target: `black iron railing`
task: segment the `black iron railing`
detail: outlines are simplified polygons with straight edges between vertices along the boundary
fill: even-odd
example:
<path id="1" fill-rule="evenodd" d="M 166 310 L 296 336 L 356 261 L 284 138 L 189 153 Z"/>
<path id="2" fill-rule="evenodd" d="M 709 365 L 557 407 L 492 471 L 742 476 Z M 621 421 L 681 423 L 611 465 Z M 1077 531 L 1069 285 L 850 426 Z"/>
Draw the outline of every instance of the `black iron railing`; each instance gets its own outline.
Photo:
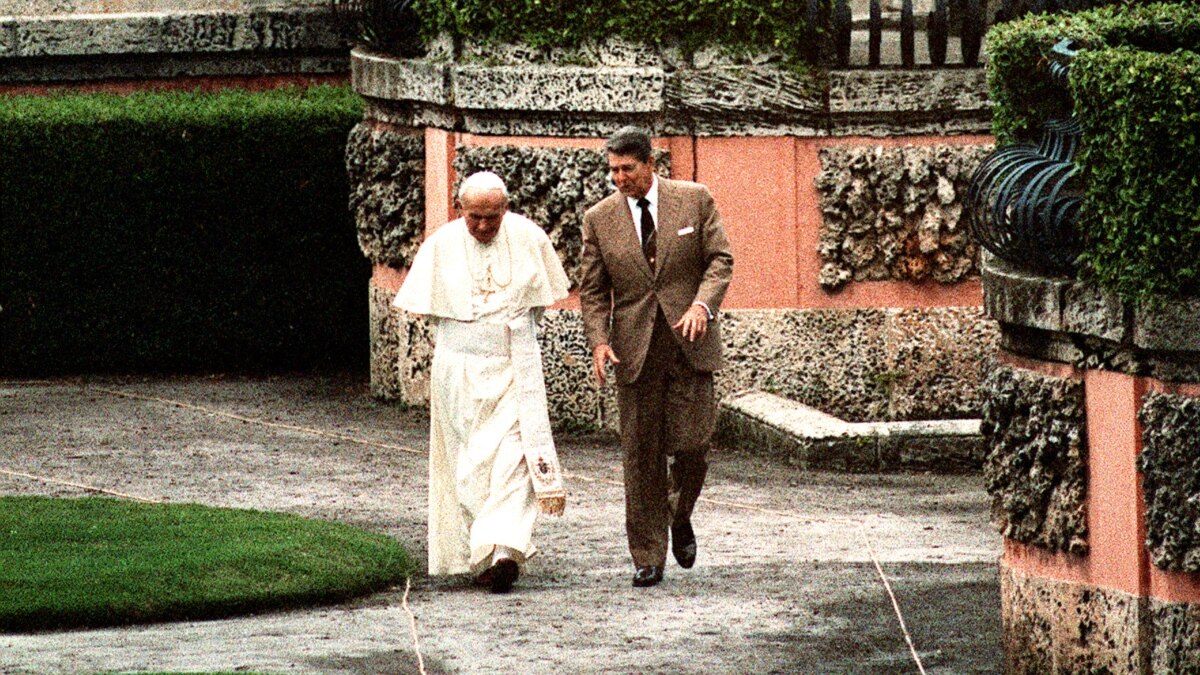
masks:
<path id="1" fill-rule="evenodd" d="M 901 0 L 898 13 L 885 11 L 881 0 L 870 0 L 865 16 L 852 16 L 851 0 L 834 0 L 829 26 L 833 36 L 835 66 L 840 67 L 877 67 L 884 65 L 907 67 L 956 65 L 977 66 L 980 62 L 983 39 L 989 26 L 1029 14 L 1081 9 L 1123 0 L 983 0 L 935 0 L 927 13 L 920 15 L 914 11 L 914 0 Z M 925 47 L 925 54 L 918 54 L 917 45 Z"/>
<path id="2" fill-rule="evenodd" d="M 968 188 L 964 212 L 970 232 L 981 245 L 998 257 L 1020 268 L 1048 274 L 1072 274 L 1082 243 L 1076 226 L 1081 200 L 1074 160 L 1079 144 L 1081 129 L 1077 121 L 1073 118 L 1046 121 L 1040 144 L 1016 144 L 997 149 L 980 163 Z M 1070 60 L 1076 52 L 1073 43 L 1064 39 L 1054 47 L 1049 72 L 1052 79 L 1065 89 Z"/>

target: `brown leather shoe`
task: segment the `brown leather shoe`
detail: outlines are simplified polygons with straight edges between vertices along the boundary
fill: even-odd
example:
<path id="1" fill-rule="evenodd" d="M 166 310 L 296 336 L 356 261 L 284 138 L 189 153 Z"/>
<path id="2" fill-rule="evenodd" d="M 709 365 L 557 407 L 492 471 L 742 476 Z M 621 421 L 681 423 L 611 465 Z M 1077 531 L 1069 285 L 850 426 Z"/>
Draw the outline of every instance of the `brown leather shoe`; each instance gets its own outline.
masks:
<path id="1" fill-rule="evenodd" d="M 684 568 L 690 568 L 694 565 L 697 553 L 697 546 L 694 532 L 690 522 L 671 527 L 672 552 L 679 565 Z"/>
<path id="2" fill-rule="evenodd" d="M 655 585 L 663 580 L 663 570 L 661 566 L 638 566 L 633 578 L 633 587 L 647 587 Z"/>

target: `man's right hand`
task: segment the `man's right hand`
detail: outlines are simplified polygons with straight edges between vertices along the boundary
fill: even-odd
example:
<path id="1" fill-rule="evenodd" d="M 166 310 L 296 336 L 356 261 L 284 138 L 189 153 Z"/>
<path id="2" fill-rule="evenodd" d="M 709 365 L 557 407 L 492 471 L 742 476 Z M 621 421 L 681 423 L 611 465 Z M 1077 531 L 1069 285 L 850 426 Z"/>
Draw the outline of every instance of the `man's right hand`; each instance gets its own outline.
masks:
<path id="1" fill-rule="evenodd" d="M 595 347 L 593 351 L 593 370 L 597 383 L 602 387 L 606 381 L 606 363 L 610 361 L 615 364 L 621 362 L 608 344 L 602 344 Z"/>

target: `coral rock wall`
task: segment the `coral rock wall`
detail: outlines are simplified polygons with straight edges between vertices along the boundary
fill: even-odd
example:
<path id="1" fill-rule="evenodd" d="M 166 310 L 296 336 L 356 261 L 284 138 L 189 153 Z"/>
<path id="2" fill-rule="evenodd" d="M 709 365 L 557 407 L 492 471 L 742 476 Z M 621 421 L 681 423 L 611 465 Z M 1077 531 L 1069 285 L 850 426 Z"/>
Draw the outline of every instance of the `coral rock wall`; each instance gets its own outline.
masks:
<path id="1" fill-rule="evenodd" d="M 819 282 L 826 288 L 836 288 L 850 281 L 896 280 L 953 283 L 979 273 L 978 247 L 970 237 L 962 220 L 962 202 L 973 170 L 991 148 L 987 146 L 943 146 L 876 147 L 872 146 L 831 147 L 820 151 L 822 169 L 816 180 L 823 214 L 819 248 L 822 266 Z"/>
<path id="2" fill-rule="evenodd" d="M 404 133 L 385 128 L 377 128 L 367 123 L 360 123 L 349 134 L 346 151 L 347 173 L 351 190 L 349 205 L 355 216 L 360 248 L 371 262 L 401 268 L 408 266 L 424 238 L 425 227 L 424 182 L 425 149 L 423 137 L 414 132 Z"/>
<path id="3" fill-rule="evenodd" d="M 1083 387 L 1079 380 L 1051 377 L 998 363 L 984 382 L 982 431 L 990 446 L 983 470 L 987 489 L 992 498 L 993 519 L 1004 537 L 1055 551 L 1082 553 L 1088 550 L 1086 512 L 1087 486 L 1087 453 Z"/>
<path id="4" fill-rule="evenodd" d="M 1146 398 L 1138 416 L 1143 426 L 1144 449 L 1139 456 L 1139 468 L 1142 472 L 1146 506 L 1147 546 L 1155 565 L 1164 570 L 1200 573 L 1200 399 L 1151 392 Z"/>

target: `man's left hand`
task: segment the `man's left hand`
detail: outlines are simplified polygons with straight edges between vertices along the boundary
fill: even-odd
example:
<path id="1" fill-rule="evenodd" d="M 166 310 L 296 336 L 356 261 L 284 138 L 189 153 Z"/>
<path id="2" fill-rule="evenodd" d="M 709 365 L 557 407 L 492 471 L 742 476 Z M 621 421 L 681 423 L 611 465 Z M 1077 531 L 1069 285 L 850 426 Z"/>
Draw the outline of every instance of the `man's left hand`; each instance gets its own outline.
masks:
<path id="1" fill-rule="evenodd" d="M 699 304 L 692 304 L 682 317 L 672 328 L 676 330 L 686 339 L 691 342 L 701 338 L 706 334 L 708 321 L 707 312 L 703 306 Z"/>

